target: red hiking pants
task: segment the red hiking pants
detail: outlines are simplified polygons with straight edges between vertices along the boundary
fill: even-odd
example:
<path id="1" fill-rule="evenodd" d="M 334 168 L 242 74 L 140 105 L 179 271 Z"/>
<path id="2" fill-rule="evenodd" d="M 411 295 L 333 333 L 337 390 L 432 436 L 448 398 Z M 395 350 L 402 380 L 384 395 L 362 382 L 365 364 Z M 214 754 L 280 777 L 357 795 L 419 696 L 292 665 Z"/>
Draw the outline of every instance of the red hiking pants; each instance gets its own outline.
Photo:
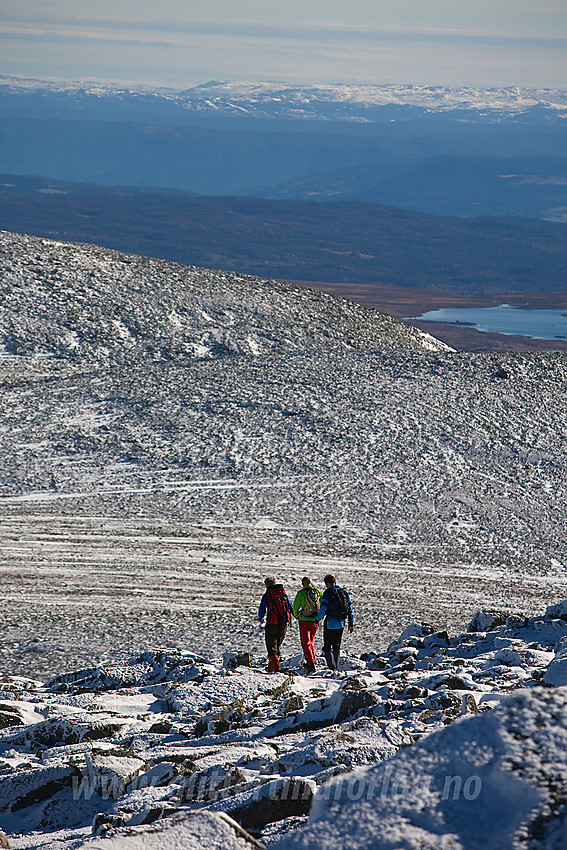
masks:
<path id="1" fill-rule="evenodd" d="M 310 667 L 315 667 L 316 665 L 314 642 L 315 635 L 318 627 L 318 623 L 312 621 L 300 620 L 299 623 L 301 643 L 307 665 Z"/>

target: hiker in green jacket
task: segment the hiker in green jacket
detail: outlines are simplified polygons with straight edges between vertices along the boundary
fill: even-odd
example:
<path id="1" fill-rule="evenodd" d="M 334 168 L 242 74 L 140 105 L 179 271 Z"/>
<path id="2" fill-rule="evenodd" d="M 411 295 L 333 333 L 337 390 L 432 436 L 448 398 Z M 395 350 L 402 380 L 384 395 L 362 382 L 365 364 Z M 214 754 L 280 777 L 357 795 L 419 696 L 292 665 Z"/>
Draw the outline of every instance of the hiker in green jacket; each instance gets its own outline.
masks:
<path id="1" fill-rule="evenodd" d="M 320 591 L 314 587 L 310 577 L 306 576 L 302 579 L 302 587 L 296 595 L 293 606 L 294 617 L 299 621 L 301 643 L 307 665 L 307 673 L 314 673 L 316 669 L 316 663 L 314 641 L 318 626 L 315 620 L 321 601 L 322 595 Z"/>

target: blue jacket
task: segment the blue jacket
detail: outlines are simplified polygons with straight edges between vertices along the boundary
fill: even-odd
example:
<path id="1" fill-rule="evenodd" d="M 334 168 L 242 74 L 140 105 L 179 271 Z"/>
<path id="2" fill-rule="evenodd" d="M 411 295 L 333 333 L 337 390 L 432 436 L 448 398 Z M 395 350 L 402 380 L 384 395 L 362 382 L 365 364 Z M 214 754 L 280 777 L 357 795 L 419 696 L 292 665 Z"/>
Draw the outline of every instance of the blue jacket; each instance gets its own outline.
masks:
<path id="1" fill-rule="evenodd" d="M 333 585 L 324 591 L 319 611 L 314 622 L 320 622 L 326 615 L 326 626 L 330 629 L 344 629 L 345 625 L 345 620 L 338 620 L 328 616 L 327 611 L 334 591 L 339 589 L 340 585 Z M 350 598 L 347 592 L 347 613 L 349 626 L 354 626 L 354 619 L 353 610 Z"/>

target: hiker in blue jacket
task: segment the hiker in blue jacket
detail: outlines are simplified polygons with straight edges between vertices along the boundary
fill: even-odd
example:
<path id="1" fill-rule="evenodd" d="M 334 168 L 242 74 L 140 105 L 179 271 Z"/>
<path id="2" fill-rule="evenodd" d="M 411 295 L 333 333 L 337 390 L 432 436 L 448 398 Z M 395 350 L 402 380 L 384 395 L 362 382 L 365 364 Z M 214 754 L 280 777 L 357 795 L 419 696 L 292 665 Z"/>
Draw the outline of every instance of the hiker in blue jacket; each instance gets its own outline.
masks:
<path id="1" fill-rule="evenodd" d="M 275 577 L 267 577 L 264 582 L 266 590 L 261 600 L 257 617 L 262 625 L 266 617 L 265 632 L 265 638 L 268 657 L 268 673 L 280 672 L 280 657 L 281 645 L 283 641 L 291 618 L 292 606 L 288 596 L 282 584 L 277 584 Z"/>
<path id="2" fill-rule="evenodd" d="M 352 605 L 348 593 L 336 583 L 335 576 L 328 574 L 323 578 L 326 588 L 323 594 L 319 611 L 315 619 L 317 623 L 324 619 L 324 637 L 323 652 L 328 667 L 332 670 L 338 670 L 341 643 L 346 620 L 348 619 L 348 629 L 351 634 L 354 630 L 354 618 Z"/>

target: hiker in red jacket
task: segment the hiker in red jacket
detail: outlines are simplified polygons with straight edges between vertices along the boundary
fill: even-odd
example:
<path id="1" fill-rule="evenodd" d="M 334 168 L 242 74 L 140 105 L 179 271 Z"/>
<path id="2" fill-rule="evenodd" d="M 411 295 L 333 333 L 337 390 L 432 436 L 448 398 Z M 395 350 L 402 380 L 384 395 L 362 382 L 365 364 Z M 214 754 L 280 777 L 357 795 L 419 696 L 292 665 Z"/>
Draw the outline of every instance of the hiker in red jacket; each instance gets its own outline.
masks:
<path id="1" fill-rule="evenodd" d="M 280 651 L 287 629 L 291 617 L 292 607 L 291 603 L 282 584 L 277 584 L 275 577 L 267 577 L 264 582 L 266 589 L 259 606 L 258 617 L 262 625 L 266 617 L 265 632 L 265 638 L 268 657 L 268 673 L 280 672 Z"/>

